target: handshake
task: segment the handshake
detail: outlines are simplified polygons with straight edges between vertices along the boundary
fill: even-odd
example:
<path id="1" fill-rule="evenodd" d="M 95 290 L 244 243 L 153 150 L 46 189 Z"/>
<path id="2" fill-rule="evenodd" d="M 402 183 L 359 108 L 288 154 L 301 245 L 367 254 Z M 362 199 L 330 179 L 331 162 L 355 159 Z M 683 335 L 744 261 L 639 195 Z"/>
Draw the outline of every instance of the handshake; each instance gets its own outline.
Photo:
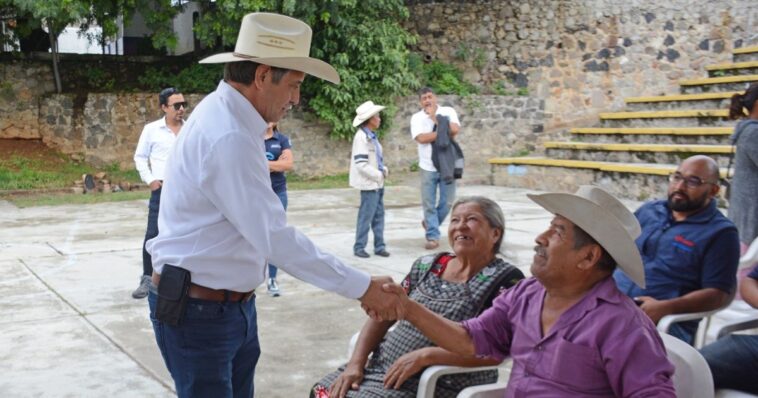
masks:
<path id="1" fill-rule="evenodd" d="M 373 276 L 367 290 L 360 299 L 361 306 L 368 316 L 377 321 L 381 321 L 400 320 L 405 318 L 411 301 L 402 287 L 394 282 L 390 276 Z"/>

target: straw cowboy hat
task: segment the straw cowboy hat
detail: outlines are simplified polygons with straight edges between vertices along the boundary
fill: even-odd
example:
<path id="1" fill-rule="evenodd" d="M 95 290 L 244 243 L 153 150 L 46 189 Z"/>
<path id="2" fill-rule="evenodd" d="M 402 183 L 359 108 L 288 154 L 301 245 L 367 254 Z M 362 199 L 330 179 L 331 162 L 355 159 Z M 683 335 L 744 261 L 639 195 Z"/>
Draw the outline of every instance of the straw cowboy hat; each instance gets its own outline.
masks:
<path id="1" fill-rule="evenodd" d="M 299 71 L 336 84 L 340 82 L 339 74 L 332 66 L 323 61 L 309 57 L 312 33 L 312 29 L 304 22 L 287 16 L 270 13 L 251 13 L 243 17 L 234 52 L 217 54 L 203 59 L 199 63 L 224 63 L 244 61 L 250 61 L 275 67 Z"/>
<path id="2" fill-rule="evenodd" d="M 353 127 L 357 127 L 367 120 L 375 115 L 384 109 L 385 109 L 385 106 L 376 105 L 371 101 L 367 101 L 362 104 L 356 108 L 356 116 L 353 121 Z"/>
<path id="3" fill-rule="evenodd" d="M 581 228 L 599 243 L 611 256 L 622 270 L 641 288 L 645 288 L 645 280 L 644 267 L 635 240 L 642 232 L 637 218 L 619 200 L 598 187 L 583 185 L 573 194 L 564 193 L 526 194 L 530 199 L 551 213 L 562 216 Z"/>

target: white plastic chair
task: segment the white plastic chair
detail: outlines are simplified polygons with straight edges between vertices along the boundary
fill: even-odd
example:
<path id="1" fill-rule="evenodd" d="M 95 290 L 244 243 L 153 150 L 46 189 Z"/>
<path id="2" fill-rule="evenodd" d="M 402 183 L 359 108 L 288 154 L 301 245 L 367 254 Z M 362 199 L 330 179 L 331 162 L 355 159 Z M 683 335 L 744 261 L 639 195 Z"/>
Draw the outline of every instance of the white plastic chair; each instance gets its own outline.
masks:
<path id="1" fill-rule="evenodd" d="M 676 314 L 667 315 L 661 318 L 657 325 L 657 330 L 662 333 L 668 333 L 673 324 L 685 321 L 702 319 L 698 327 L 693 344 L 695 348 L 701 348 L 704 344 L 709 326 L 711 322 L 711 316 L 720 311 L 728 307 L 734 299 L 736 292 L 736 286 L 730 296 L 724 305 L 716 309 L 710 311 Z"/>
<path id="2" fill-rule="evenodd" d="M 424 370 L 420 378 L 419 385 L 417 392 L 417 398 L 435 398 L 435 393 L 436 385 L 439 378 L 445 375 L 491 370 L 498 370 L 502 364 L 498 365 L 475 367 L 464 367 L 441 365 L 431 366 Z M 347 353 L 349 358 L 351 357 L 359 336 L 361 332 L 357 332 L 351 338 L 349 344 Z M 491 395 L 466 395 L 466 397 L 473 398 L 484 398 L 495 397 Z M 475 387 L 470 387 L 463 390 L 465 391 Z M 502 394 L 497 397 L 502 398 Z M 464 397 L 459 394 L 458 397 Z M 494 384 L 489 384 L 488 387 Z"/>
<path id="3" fill-rule="evenodd" d="M 714 392 L 713 379 L 707 363 L 700 353 L 693 347 L 677 338 L 665 333 L 660 333 L 662 339 L 666 348 L 668 359 L 675 365 L 675 372 L 673 377 L 673 381 L 678 398 L 714 398 Z"/>

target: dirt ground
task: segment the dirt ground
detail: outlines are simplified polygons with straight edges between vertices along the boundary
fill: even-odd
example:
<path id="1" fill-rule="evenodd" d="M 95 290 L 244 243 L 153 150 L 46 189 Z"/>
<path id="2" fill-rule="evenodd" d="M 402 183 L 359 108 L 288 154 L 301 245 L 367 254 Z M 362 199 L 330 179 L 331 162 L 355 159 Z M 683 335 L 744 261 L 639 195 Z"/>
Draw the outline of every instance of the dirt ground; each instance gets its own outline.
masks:
<path id="1" fill-rule="evenodd" d="M 51 166 L 62 165 L 66 163 L 65 155 L 47 146 L 40 140 L 14 139 L 0 139 L 0 159 L 6 160 L 11 158 L 14 155 L 41 161 L 46 166 Z"/>

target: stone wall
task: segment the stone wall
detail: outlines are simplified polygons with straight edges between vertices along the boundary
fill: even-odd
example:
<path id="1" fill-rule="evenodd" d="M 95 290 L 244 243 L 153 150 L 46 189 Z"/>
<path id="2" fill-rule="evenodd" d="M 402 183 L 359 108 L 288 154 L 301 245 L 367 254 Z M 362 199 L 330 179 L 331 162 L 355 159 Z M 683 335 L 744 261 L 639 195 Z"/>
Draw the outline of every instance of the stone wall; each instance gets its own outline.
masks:
<path id="1" fill-rule="evenodd" d="M 757 42 L 755 26 L 758 22 L 758 8 L 753 0 L 709 1 L 674 0 L 662 2 L 655 0 L 602 0 L 580 1 L 554 0 L 502 1 L 412 1 L 408 29 L 420 35 L 416 48 L 428 61 L 437 59 L 459 65 L 468 80 L 492 91 L 496 85 L 509 91 L 519 87 L 527 88 L 530 94 L 546 100 L 545 109 L 554 116 L 545 129 L 549 131 L 578 126 L 589 126 L 596 122 L 597 112 L 622 109 L 624 97 L 676 93 L 678 79 L 705 77 L 704 65 L 731 61 L 731 49 Z"/>
<path id="2" fill-rule="evenodd" d="M 156 94 L 135 93 L 131 94 L 48 95 L 40 99 L 37 135 L 48 145 L 75 157 L 96 165 L 118 164 L 123 168 L 133 168 L 132 157 L 143 125 L 159 117 Z M 463 129 L 458 139 L 466 157 L 466 169 L 465 176 L 468 181 L 488 181 L 489 167 L 486 162 L 490 157 L 514 155 L 535 151 L 540 141 L 545 119 L 544 101 L 533 98 L 513 96 L 475 96 L 464 98 L 453 96 L 440 96 L 440 104 L 452 106 L 458 111 Z M 281 130 L 291 138 L 296 159 L 295 172 L 304 176 L 328 175 L 348 172 L 351 142 L 329 138 L 329 126 L 308 114 L 295 111 L 280 123 Z M 399 98 L 397 105 L 400 111 L 394 117 L 392 128 L 387 131 L 382 139 L 386 163 L 392 170 L 408 170 L 417 160 L 417 146 L 410 136 L 410 116 L 420 109 L 416 97 Z M 192 104 L 196 104 L 202 99 L 201 95 L 190 94 L 184 96 Z"/>
<path id="3" fill-rule="evenodd" d="M 40 139 L 37 120 L 39 115 L 38 99 L 44 94 L 54 91 L 51 66 L 39 63 L 30 64 L 25 62 L 3 61 L 0 70 L 0 138 Z"/>

